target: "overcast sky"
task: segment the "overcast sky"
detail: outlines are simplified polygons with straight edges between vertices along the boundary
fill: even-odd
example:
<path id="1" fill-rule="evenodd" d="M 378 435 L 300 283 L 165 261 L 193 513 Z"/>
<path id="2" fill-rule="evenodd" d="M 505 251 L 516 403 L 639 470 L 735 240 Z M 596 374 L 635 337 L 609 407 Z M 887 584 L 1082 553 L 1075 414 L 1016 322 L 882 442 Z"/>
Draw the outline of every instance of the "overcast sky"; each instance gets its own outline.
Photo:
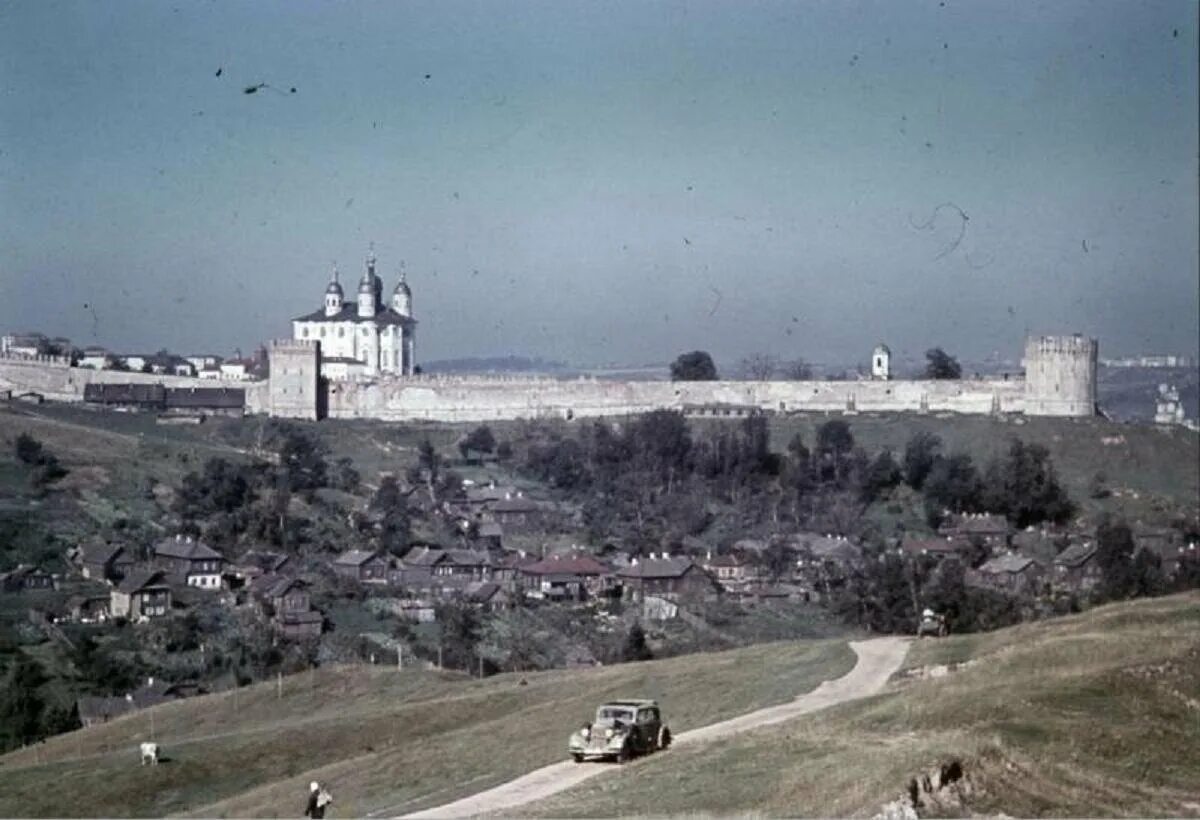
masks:
<path id="1" fill-rule="evenodd" d="M 820 360 L 862 360 L 881 339 L 904 357 L 938 344 L 967 358 L 1017 357 L 1025 332 L 1081 332 L 1099 336 L 1102 354 L 1197 350 L 1200 293 L 1197 187 L 1197 3 L 1182 2 L 966 2 L 544 2 L 61 2 L 0 2 L 0 330 L 37 329 L 120 350 L 230 351 L 290 333 L 290 318 L 317 309 L 335 259 L 352 291 L 372 241 L 389 294 L 402 260 L 414 291 L 419 359 L 521 353 L 582 363 L 663 361 L 697 347 L 727 362 L 755 351 Z"/>

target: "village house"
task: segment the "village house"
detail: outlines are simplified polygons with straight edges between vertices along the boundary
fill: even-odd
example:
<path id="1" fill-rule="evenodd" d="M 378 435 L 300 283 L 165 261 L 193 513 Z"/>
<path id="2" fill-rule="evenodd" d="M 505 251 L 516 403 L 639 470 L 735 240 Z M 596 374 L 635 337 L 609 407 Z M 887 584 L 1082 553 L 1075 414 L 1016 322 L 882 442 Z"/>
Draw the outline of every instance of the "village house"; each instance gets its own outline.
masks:
<path id="1" fill-rule="evenodd" d="M 1088 592 L 1101 582 L 1102 571 L 1096 556 L 1097 548 L 1094 542 L 1085 541 L 1072 544 L 1065 549 L 1054 559 L 1051 583 L 1057 588 L 1078 592 Z"/>
<path id="2" fill-rule="evenodd" d="M 482 520 L 496 522 L 509 532 L 526 532 L 541 527 L 544 523 L 547 509 L 545 504 L 523 496 L 519 491 L 517 494 L 485 504 L 482 513 Z"/>
<path id="3" fill-rule="evenodd" d="M 424 589 L 429 587 L 435 575 L 444 576 L 451 574 L 446 551 L 439 548 L 427 546 L 412 546 L 399 563 L 399 577 L 391 582 L 395 585 Z"/>
<path id="4" fill-rule="evenodd" d="M 115 360 L 114 356 L 103 347 L 88 347 L 83 350 L 78 363 L 79 367 L 102 370 L 111 368 Z"/>
<path id="5" fill-rule="evenodd" d="M 983 544 L 992 550 L 1002 549 L 1008 545 L 1011 532 L 1011 527 L 1006 517 L 985 513 L 967 513 L 949 517 L 938 529 L 939 536 L 953 540 L 965 540 Z"/>
<path id="6" fill-rule="evenodd" d="M 292 639 L 319 637 L 322 631 L 323 617 L 321 613 L 312 609 L 307 583 L 302 580 L 279 575 L 262 575 L 252 581 L 249 588 L 252 595 L 258 603 L 264 615 L 270 619 L 274 628 L 283 636 Z"/>
<path id="7" fill-rule="evenodd" d="M 556 555 L 522 566 L 518 570 L 522 588 L 531 596 L 553 600 L 569 600 L 578 601 L 601 595 L 613 588 L 614 576 L 611 569 L 590 555 L 578 552 L 570 555 Z"/>
<path id="8" fill-rule="evenodd" d="M 796 554 L 794 570 L 791 579 L 801 591 L 801 595 L 805 600 L 818 601 L 829 597 L 831 590 L 842 583 L 851 567 L 862 559 L 862 548 L 845 536 L 804 533 L 793 540 Z"/>
<path id="9" fill-rule="evenodd" d="M 447 569 L 449 575 L 468 578 L 472 580 L 483 581 L 491 579 L 492 560 L 488 552 L 468 549 L 450 549 L 445 551 L 445 559 L 442 563 L 443 567 Z"/>
<path id="10" fill-rule="evenodd" d="M 925 538 L 906 536 L 902 541 L 899 549 L 904 556 L 911 558 L 926 556 L 941 559 L 952 557 L 961 557 L 964 549 L 968 545 L 961 541 L 944 538 Z"/>
<path id="11" fill-rule="evenodd" d="M 111 583 L 118 581 L 127 575 L 135 563 L 135 558 L 130 549 L 120 544 L 111 544 L 97 539 L 83 545 L 77 554 L 80 570 L 84 578 Z"/>
<path id="12" fill-rule="evenodd" d="M 204 694 L 204 689 L 194 682 L 184 682 L 170 684 L 149 678 L 146 684 L 139 688 L 122 696 L 111 697 L 89 696 L 82 696 L 75 702 L 82 727 L 94 726 L 134 712 L 183 698 Z"/>
<path id="13" fill-rule="evenodd" d="M 462 600 L 466 603 L 482 611 L 489 612 L 496 611 L 508 607 L 511 603 L 511 599 L 508 593 L 499 584 L 492 581 L 476 581 L 468 584 L 463 593 Z"/>
<path id="14" fill-rule="evenodd" d="M 975 570 L 968 572 L 967 583 L 1017 596 L 1036 594 L 1043 575 L 1042 569 L 1032 558 L 1015 553 L 1010 552 L 990 559 Z"/>
<path id="15" fill-rule="evenodd" d="M 378 553 L 362 550 L 349 550 L 338 556 L 333 563 L 334 572 L 342 577 L 369 584 L 389 584 L 389 576 L 388 572 L 391 561 Z"/>
<path id="16" fill-rule="evenodd" d="M 0 590 L 7 592 L 14 592 L 51 590 L 56 587 L 54 577 L 49 573 L 35 566 L 27 564 L 21 564 L 12 570 L 0 575 Z"/>
<path id="17" fill-rule="evenodd" d="M 220 590 L 224 560 L 221 554 L 190 536 L 177 535 L 158 542 L 154 548 L 154 562 L 157 567 L 174 576 L 180 584 L 207 590 Z"/>
<path id="18" fill-rule="evenodd" d="M 500 551 L 503 547 L 503 537 L 504 533 L 503 528 L 498 522 L 492 521 L 485 521 L 479 524 L 477 534 L 478 541 L 483 545 L 485 549 Z"/>
<path id="19" fill-rule="evenodd" d="M 732 553 L 714 555 L 710 552 L 706 552 L 705 557 L 699 564 L 728 592 L 744 592 L 749 584 L 759 578 L 758 567 L 740 554 Z"/>
<path id="20" fill-rule="evenodd" d="M 1197 547 L 1195 543 L 1185 544 L 1168 541 L 1162 542 L 1152 541 L 1138 547 L 1138 551 L 1145 550 L 1156 556 L 1160 563 L 1163 578 L 1170 579 L 1176 576 L 1184 562 L 1197 560 Z"/>
<path id="21" fill-rule="evenodd" d="M 162 617 L 170 614 L 172 605 L 172 590 L 166 579 L 166 573 L 160 570 L 140 570 L 128 574 L 110 593 L 110 612 L 113 617 L 125 617 L 135 621 L 144 618 Z"/>
<path id="22" fill-rule="evenodd" d="M 523 550 L 505 553 L 493 562 L 492 573 L 492 580 L 500 584 L 507 590 L 513 592 L 521 583 L 521 575 L 520 570 L 524 567 L 538 562 L 540 558 L 530 555 Z"/>
<path id="23" fill-rule="evenodd" d="M 641 600 L 648 595 L 660 597 L 673 602 L 716 597 L 723 589 L 702 567 L 690 558 L 682 556 L 672 557 L 665 553 L 656 557 L 653 553 L 649 557 L 632 559 L 630 566 L 617 570 L 617 576 L 623 586 L 625 597 L 635 600 Z"/>
<path id="24" fill-rule="evenodd" d="M 81 595 L 72 596 L 66 600 L 66 616 L 72 621 L 79 623 L 101 623 L 108 620 L 111 594 L 107 595 Z"/>
<path id="25" fill-rule="evenodd" d="M 226 581 L 234 588 L 240 588 L 250 583 L 255 579 L 264 575 L 287 573 L 291 569 L 292 561 L 288 555 L 266 550 L 251 549 L 245 553 L 234 563 L 226 567 L 225 574 Z"/>

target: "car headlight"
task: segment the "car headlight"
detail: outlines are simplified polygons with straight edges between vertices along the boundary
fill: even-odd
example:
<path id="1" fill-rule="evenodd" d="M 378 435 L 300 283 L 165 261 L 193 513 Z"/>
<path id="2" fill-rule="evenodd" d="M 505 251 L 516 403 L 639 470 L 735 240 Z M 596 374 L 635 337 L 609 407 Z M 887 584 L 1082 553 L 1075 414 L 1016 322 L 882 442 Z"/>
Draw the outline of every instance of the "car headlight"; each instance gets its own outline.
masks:
<path id="1" fill-rule="evenodd" d="M 590 737 L 591 732 L 589 727 L 583 727 L 581 730 L 581 736 L 586 739 Z"/>
<path id="2" fill-rule="evenodd" d="M 615 735 L 614 729 L 610 727 L 605 730 L 605 739 L 610 739 Z"/>

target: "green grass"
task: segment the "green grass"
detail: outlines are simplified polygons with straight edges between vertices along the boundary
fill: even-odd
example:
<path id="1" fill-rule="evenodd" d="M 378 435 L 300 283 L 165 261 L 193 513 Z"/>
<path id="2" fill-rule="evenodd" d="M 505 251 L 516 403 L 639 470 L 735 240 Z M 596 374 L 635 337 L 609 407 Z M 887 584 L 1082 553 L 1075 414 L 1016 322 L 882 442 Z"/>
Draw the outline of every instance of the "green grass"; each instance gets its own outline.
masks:
<path id="1" fill-rule="evenodd" d="M 1105 606 L 1080 615 L 978 635 L 915 642 L 907 662 L 908 667 L 970 661 L 945 677 L 899 680 L 884 694 L 704 747 L 680 748 L 522 809 L 522 815 L 567 817 L 694 813 L 835 816 L 875 813 L 883 803 L 900 798 L 911 778 L 952 760 L 962 761 L 974 789 L 963 812 L 1025 816 L 1169 816 L 1197 813 L 1185 804 L 1200 801 L 1200 770 L 1196 765 L 1200 734 L 1200 593 Z"/>
<path id="2" fill-rule="evenodd" d="M 854 655 L 841 640 L 768 644 L 742 649 L 626 665 L 536 673 L 504 675 L 479 681 L 441 672 L 370 667 L 329 668 L 284 679 L 281 699 L 274 682 L 166 705 L 100 726 L 52 738 L 42 745 L 0 757 L 0 816 L 159 816 L 178 812 L 209 816 L 277 816 L 299 811 L 309 779 L 327 780 L 338 799 L 338 814 L 359 816 L 375 811 L 409 811 L 469 794 L 565 757 L 565 738 L 603 699 L 621 696 L 658 697 L 673 730 L 680 731 L 790 699 L 850 670 Z M 154 770 L 137 766 L 137 745 L 153 731 L 169 761 Z"/>

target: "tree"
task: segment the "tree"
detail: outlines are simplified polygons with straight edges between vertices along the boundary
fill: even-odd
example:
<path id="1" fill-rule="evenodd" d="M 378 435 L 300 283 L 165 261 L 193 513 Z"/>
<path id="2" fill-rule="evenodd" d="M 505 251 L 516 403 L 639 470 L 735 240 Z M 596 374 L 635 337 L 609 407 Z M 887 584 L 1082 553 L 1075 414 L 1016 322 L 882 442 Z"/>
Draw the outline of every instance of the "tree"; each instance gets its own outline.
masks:
<path id="1" fill-rule="evenodd" d="M 492 453 L 496 447 L 496 439 L 487 424 L 476 428 L 458 444 L 459 449 L 463 459 L 468 459 L 471 451 L 488 454 Z"/>
<path id="2" fill-rule="evenodd" d="M 977 505 L 980 493 L 980 483 L 977 471 L 970 456 L 965 454 L 954 454 L 948 457 L 939 457 L 936 461 L 924 483 L 927 517 L 932 525 L 940 519 L 942 509 L 957 512 L 973 511 Z"/>
<path id="3" fill-rule="evenodd" d="M 1104 599 L 1119 599 L 1128 597 L 1134 592 L 1137 585 L 1134 568 L 1134 554 L 1136 547 L 1131 530 L 1124 521 L 1110 519 L 1106 517 L 1097 528 L 1097 547 L 1096 558 L 1102 573 L 1100 592 Z"/>
<path id="4" fill-rule="evenodd" d="M 1014 437 L 1005 456 L 991 462 L 986 470 L 982 490 L 982 505 L 985 510 L 1006 515 L 1017 527 L 1022 528 L 1047 520 L 1060 523 L 1069 519 L 1074 509 L 1064 489 L 1059 483 L 1047 449 L 1040 444 L 1027 444 Z"/>
<path id="5" fill-rule="evenodd" d="M 900 468 L 889 450 L 883 450 L 871 463 L 864 474 L 860 492 L 860 496 L 863 502 L 868 504 L 876 500 L 885 492 L 900 484 L 902 475 Z"/>
<path id="6" fill-rule="evenodd" d="M 15 440 L 14 449 L 18 460 L 27 465 L 40 465 L 45 457 L 45 451 L 41 441 L 26 433 L 21 433 Z"/>
<path id="7" fill-rule="evenodd" d="M 24 653 L 18 653 L 15 663 L 11 666 L 0 687 L 0 748 L 7 750 L 35 741 L 42 736 L 42 720 L 45 704 L 38 690 L 47 679 L 39 663 Z"/>
<path id="8" fill-rule="evenodd" d="M 743 378 L 756 381 L 765 381 L 770 379 L 779 368 L 778 360 L 768 354 L 756 353 L 748 356 L 740 361 L 739 368 Z"/>
<path id="9" fill-rule="evenodd" d="M 927 363 L 925 371 L 925 378 L 934 380 L 961 379 L 962 369 L 956 359 L 945 352 L 941 347 L 931 349 L 926 352 Z"/>
<path id="10" fill-rule="evenodd" d="M 335 463 L 332 480 L 332 485 L 337 489 L 347 492 L 356 492 L 361 482 L 361 477 L 358 471 L 354 468 L 352 459 L 348 457 L 341 457 Z"/>
<path id="11" fill-rule="evenodd" d="M 712 358 L 708 352 L 698 350 L 682 354 L 672 363 L 670 369 L 672 381 L 706 381 L 717 380 L 718 376 L 716 368 Z"/>
<path id="12" fill-rule="evenodd" d="M 621 654 L 621 660 L 625 662 L 635 662 L 653 659 L 654 655 L 648 645 L 645 633 L 639 622 L 635 621 L 630 628 L 626 635 Z"/>
<path id="13" fill-rule="evenodd" d="M 813 379 L 814 373 L 812 365 L 802 358 L 798 358 L 783 365 L 783 375 L 785 379 L 796 381 L 808 381 Z"/>
<path id="14" fill-rule="evenodd" d="M 406 496 L 400 489 L 398 483 L 393 476 L 384 476 L 369 505 L 370 510 L 376 514 L 380 546 L 392 554 L 399 555 L 403 553 L 408 545 L 411 533 L 411 519 Z"/>
<path id="15" fill-rule="evenodd" d="M 915 490 L 921 490 L 927 477 L 935 464 L 942 443 L 940 438 L 934 434 L 926 432 L 917 432 L 906 444 L 904 456 L 904 471 L 906 483 Z"/>

